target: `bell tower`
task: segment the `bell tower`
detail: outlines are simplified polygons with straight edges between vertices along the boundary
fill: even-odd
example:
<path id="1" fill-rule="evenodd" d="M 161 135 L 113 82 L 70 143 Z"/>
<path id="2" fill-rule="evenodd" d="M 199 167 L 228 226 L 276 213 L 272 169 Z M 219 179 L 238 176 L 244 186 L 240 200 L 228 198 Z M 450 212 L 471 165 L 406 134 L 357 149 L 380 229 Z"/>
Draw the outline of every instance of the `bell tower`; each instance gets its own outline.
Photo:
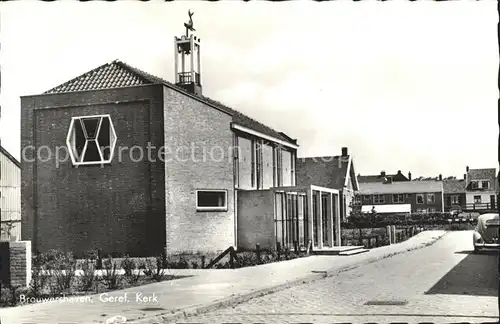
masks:
<path id="1" fill-rule="evenodd" d="M 194 30 L 192 17 L 195 12 L 188 11 L 189 18 L 189 22 L 184 24 L 186 30 L 186 34 L 180 37 L 174 37 L 175 49 L 174 55 L 175 67 L 175 84 L 183 88 L 189 92 L 196 95 L 202 95 L 201 74 L 200 40 L 193 34 Z"/>

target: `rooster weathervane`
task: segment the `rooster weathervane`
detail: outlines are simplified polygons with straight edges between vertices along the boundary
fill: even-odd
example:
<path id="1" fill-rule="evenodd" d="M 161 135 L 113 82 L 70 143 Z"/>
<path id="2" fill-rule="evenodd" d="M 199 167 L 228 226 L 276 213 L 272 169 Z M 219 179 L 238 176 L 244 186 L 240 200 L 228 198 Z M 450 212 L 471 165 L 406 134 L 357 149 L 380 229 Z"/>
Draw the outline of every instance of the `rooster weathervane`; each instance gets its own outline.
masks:
<path id="1" fill-rule="evenodd" d="M 194 32 L 195 30 L 193 26 L 193 21 L 192 17 L 194 13 L 189 10 L 188 9 L 189 21 L 188 23 L 184 23 L 184 25 L 186 29 L 186 37 L 189 37 L 189 31 Z"/>

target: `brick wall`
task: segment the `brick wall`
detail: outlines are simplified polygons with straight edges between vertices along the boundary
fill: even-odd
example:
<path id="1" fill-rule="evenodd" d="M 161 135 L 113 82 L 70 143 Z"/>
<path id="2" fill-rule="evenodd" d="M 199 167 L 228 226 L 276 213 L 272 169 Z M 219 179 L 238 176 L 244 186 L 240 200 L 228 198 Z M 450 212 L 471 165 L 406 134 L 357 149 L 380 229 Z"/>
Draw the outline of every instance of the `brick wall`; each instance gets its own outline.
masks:
<path id="1" fill-rule="evenodd" d="M 230 128 L 232 117 L 225 113 L 170 89 L 165 86 L 164 95 L 165 145 L 167 149 L 167 159 L 165 165 L 167 248 L 168 254 L 222 251 L 235 244 L 234 182 L 233 175 L 233 158 L 231 149 L 233 145 L 233 134 Z M 227 190 L 227 211 L 221 212 L 197 212 L 196 207 L 196 189 L 222 189 Z"/>
<path id="2" fill-rule="evenodd" d="M 22 149 L 33 144 L 36 148 L 47 146 L 53 150 L 59 146 L 64 146 L 71 117 L 100 114 L 110 114 L 117 136 L 115 155 L 111 164 L 103 166 L 85 166 L 73 167 L 69 159 L 57 168 L 54 155 L 50 159 L 46 150 L 42 151 L 46 162 L 35 159 L 33 150 L 27 151 L 22 163 L 22 240 L 33 240 L 33 248 L 43 252 L 55 248 L 80 254 L 90 249 L 101 248 L 104 253 L 127 253 L 133 256 L 141 256 L 159 253 L 165 245 L 164 163 L 157 159 L 152 162 L 133 162 L 128 151 L 122 151 L 120 162 L 119 147 L 132 147 L 136 145 L 146 148 L 148 142 L 157 147 L 163 145 L 163 105 L 162 86 L 154 85 L 116 89 L 21 97 L 22 123 L 21 127 Z"/>
<path id="3" fill-rule="evenodd" d="M 31 250 L 31 241 L 17 241 L 15 242 L 0 242 L 1 273 L 0 280 L 9 285 L 16 286 L 27 287 L 31 280 L 31 259 L 32 255 Z"/>

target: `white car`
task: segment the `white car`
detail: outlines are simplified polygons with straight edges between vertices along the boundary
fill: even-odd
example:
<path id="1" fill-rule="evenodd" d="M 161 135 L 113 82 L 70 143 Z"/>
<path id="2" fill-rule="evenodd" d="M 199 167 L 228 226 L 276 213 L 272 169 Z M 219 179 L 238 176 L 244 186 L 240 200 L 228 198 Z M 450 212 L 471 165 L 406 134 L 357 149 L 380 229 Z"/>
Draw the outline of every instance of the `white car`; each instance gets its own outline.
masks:
<path id="1" fill-rule="evenodd" d="M 500 248 L 500 245 L 498 240 L 499 236 L 499 225 L 500 227 L 499 214 L 497 213 L 488 213 L 479 216 L 478 218 L 477 225 L 473 233 L 473 240 L 474 252 L 477 252 L 483 249 L 496 249 Z"/>

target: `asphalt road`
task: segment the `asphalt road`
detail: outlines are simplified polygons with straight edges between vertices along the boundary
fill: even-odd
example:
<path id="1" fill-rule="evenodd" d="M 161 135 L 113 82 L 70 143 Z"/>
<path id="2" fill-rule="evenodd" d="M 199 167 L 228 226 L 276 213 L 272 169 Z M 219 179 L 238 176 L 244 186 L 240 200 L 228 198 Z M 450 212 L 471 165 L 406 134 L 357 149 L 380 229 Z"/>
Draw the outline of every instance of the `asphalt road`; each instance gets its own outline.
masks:
<path id="1" fill-rule="evenodd" d="M 398 322 L 419 323 L 425 322 L 440 323 L 465 322 L 479 323 L 488 322 L 498 322 L 498 253 L 472 254 L 471 232 L 462 232 L 449 233 L 434 245 L 379 261 L 327 278 L 254 299 L 242 304 L 208 313 L 175 321 L 177 323 L 340 323 Z"/>

